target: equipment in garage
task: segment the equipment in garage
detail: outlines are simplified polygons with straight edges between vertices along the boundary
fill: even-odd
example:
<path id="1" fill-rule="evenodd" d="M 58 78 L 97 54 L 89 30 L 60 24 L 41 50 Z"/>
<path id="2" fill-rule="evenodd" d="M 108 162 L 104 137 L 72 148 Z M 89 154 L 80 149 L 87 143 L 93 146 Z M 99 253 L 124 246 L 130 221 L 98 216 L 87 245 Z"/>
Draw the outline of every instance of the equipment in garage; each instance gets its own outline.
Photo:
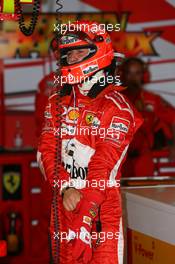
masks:
<path id="1" fill-rule="evenodd" d="M 49 264 L 48 237 L 48 229 L 50 213 L 50 209 L 51 193 L 48 186 L 42 178 L 36 162 L 36 155 L 35 151 L 6 151 L 0 154 L 0 206 L 1 210 L 0 215 L 0 264 L 8 264 L 6 263 L 17 264 L 30 263 L 45 264 Z"/>
<path id="2" fill-rule="evenodd" d="M 21 31 L 25 36 L 29 36 L 33 34 L 37 21 L 39 15 L 40 7 L 40 0 L 11 0 L 7 1 L 5 0 L 1 0 L 0 3 L 0 11 L 1 9 L 0 18 L 2 20 L 18 20 L 19 22 L 19 27 Z M 31 18 L 29 26 L 26 26 L 24 14 L 23 9 L 23 7 L 24 3 L 26 7 L 26 3 L 27 4 L 31 6 L 31 3 L 33 6 L 31 14 Z"/>

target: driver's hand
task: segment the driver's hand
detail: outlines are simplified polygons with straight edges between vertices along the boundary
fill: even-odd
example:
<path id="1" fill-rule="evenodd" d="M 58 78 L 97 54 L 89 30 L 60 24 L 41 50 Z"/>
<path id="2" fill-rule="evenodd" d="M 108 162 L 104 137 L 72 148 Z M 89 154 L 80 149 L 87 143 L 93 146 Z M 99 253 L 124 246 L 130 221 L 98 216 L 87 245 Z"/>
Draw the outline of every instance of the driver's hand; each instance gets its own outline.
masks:
<path id="1" fill-rule="evenodd" d="M 72 211 L 75 210 L 75 209 L 77 205 L 81 199 L 82 198 L 82 194 L 77 190 L 73 188 L 68 188 L 70 189 L 65 190 L 63 200 L 63 204 L 64 208 L 68 211 Z"/>

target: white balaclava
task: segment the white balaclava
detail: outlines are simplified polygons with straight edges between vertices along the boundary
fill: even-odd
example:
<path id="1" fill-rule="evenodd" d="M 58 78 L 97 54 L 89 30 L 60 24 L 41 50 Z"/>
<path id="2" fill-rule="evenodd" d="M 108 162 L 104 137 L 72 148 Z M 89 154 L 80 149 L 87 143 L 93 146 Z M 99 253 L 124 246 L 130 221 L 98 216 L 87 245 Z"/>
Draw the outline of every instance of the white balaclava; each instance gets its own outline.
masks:
<path id="1" fill-rule="evenodd" d="M 101 81 L 105 82 L 104 81 L 105 75 L 104 70 L 101 70 L 99 71 L 93 75 L 91 79 L 89 81 L 89 79 L 83 83 L 82 84 L 78 84 L 78 86 L 79 90 L 82 95 L 87 96 L 87 95 L 91 89 L 93 85 L 99 81 L 101 78 Z"/>

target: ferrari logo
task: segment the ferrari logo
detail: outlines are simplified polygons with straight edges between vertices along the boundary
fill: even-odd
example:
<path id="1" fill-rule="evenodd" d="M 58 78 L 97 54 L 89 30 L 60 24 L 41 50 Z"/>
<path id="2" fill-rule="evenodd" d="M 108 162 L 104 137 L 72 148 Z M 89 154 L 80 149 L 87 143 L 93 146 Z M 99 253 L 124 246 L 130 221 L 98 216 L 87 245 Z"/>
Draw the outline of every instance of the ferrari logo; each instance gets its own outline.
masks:
<path id="1" fill-rule="evenodd" d="M 21 180 L 20 179 L 20 174 L 16 172 L 12 172 L 14 171 L 6 173 L 5 173 L 3 177 L 3 183 L 4 187 L 8 193 L 13 194 L 16 192 L 20 185 Z"/>
<path id="2" fill-rule="evenodd" d="M 88 114 L 87 114 L 85 118 L 86 122 L 88 125 L 91 124 L 92 124 L 94 117 L 94 115 L 90 113 Z"/>

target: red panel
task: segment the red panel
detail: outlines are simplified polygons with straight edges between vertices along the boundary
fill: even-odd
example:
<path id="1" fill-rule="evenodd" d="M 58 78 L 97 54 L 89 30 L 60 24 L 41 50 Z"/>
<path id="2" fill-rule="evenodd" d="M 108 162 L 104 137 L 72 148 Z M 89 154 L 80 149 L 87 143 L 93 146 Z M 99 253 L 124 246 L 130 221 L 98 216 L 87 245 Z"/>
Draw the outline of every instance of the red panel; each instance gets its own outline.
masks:
<path id="1" fill-rule="evenodd" d="M 82 0 L 82 2 L 84 2 L 92 6 L 104 11 L 112 11 L 112 12 L 116 11 L 120 12 L 123 11 L 127 11 L 131 12 L 132 15 L 130 21 L 134 23 L 139 22 L 157 21 L 161 20 L 174 19 L 175 17 L 175 10 L 173 6 L 172 6 L 164 0 L 156 0 L 152 1 L 144 0 L 140 1 L 136 0 L 110 0 L 110 6 L 108 1 L 95 0 Z"/>
<path id="2" fill-rule="evenodd" d="M 8 148 L 12 148 L 14 145 L 14 140 L 16 129 L 16 121 L 20 121 L 21 126 L 23 134 L 23 143 L 24 147 L 33 147 L 37 146 L 36 130 L 35 126 L 35 122 L 34 113 L 30 112 L 29 113 L 21 112 L 18 112 L 14 113 L 10 113 L 6 114 L 6 122 L 5 133 L 6 131 L 5 138 L 5 146 Z"/>
<path id="3" fill-rule="evenodd" d="M 0 258 L 0 264 L 24 264 L 22 263 L 31 264 L 48 264 L 49 262 L 48 230 L 50 211 L 50 193 L 48 188 L 48 184 L 44 181 L 39 169 L 31 167 L 31 163 L 35 162 L 35 153 L 27 153 L 6 153 L 0 155 L 0 170 L 3 164 L 20 164 L 22 169 L 22 200 L 10 200 L 6 201 L 1 199 L 1 187 L 0 190 L 0 206 L 1 210 L 0 215 L 0 222 L 3 226 L 3 232 L 1 227 L 0 230 L 0 240 L 3 239 L 1 235 L 4 232 L 7 234 L 9 229 L 8 227 L 7 214 L 10 210 L 19 212 L 22 217 L 22 224 L 23 250 L 19 256 L 7 257 Z M 40 187 L 41 189 L 40 193 L 36 194 L 31 192 L 32 187 Z M 2 181 L 1 177 L 2 173 L 0 171 L 0 182 Z M 37 177 L 37 180 L 34 179 Z"/>
<path id="4" fill-rule="evenodd" d="M 145 27 L 144 29 L 147 31 L 152 32 L 161 32 L 161 38 L 162 38 L 170 42 L 175 43 L 175 36 L 174 34 L 175 30 L 175 26 L 171 25 L 173 26 L 169 26 L 153 27 L 149 28 Z"/>

